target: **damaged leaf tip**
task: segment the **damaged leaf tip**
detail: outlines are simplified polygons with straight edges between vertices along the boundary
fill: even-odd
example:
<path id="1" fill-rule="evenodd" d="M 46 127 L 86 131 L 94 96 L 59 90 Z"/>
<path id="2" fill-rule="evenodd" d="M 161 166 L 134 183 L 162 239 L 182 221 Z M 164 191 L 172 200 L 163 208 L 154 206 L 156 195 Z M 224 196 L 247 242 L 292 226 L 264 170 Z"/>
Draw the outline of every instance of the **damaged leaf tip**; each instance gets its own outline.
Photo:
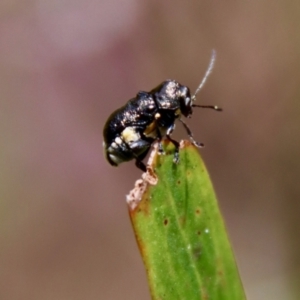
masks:
<path id="1" fill-rule="evenodd" d="M 135 187 L 127 197 L 130 217 L 147 273 L 151 294 L 153 300 L 180 300 L 184 299 L 193 300 L 242 300 L 246 299 L 233 254 L 224 224 L 210 179 L 205 167 L 200 157 L 198 149 L 188 141 L 180 142 L 179 163 L 174 164 L 174 146 L 169 141 L 163 141 L 164 155 L 159 155 L 157 145 L 153 149 L 148 163 L 147 172 L 136 182 Z"/>

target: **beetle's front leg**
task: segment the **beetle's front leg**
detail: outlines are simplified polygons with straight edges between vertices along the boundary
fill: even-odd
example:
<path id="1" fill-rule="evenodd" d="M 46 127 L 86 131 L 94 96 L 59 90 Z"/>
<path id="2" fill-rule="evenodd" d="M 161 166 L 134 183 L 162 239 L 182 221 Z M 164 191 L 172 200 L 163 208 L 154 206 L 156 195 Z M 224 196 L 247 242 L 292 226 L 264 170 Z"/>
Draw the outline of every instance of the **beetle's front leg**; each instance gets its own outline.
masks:
<path id="1" fill-rule="evenodd" d="M 186 123 L 180 118 L 179 119 L 179 120 L 183 125 L 185 129 L 186 130 L 189 137 L 192 142 L 196 147 L 200 148 L 204 147 L 204 144 L 196 141 L 193 136 L 193 135 L 190 129 Z"/>

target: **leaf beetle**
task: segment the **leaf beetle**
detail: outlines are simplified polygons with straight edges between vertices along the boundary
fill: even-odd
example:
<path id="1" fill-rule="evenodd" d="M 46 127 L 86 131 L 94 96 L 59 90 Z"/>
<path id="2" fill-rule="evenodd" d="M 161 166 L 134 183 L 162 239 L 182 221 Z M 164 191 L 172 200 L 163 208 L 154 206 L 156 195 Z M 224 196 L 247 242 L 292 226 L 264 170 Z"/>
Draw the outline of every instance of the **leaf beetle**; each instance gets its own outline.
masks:
<path id="1" fill-rule="evenodd" d="M 218 106 L 206 105 L 198 105 L 194 104 L 197 94 L 203 86 L 212 70 L 214 65 L 216 54 L 213 50 L 209 66 L 202 81 L 192 96 L 188 87 L 181 84 L 174 80 L 166 80 L 149 92 L 142 91 L 138 92 L 136 96 L 130 100 L 122 107 L 113 112 L 108 119 L 104 127 L 103 135 L 104 139 L 103 145 L 106 158 L 111 165 L 117 166 L 121 163 L 135 159 L 137 167 L 145 172 L 146 167 L 142 160 L 145 158 L 154 141 L 158 140 L 159 144 L 158 150 L 160 154 L 164 153 L 160 140 L 165 137 L 174 144 L 175 150 L 173 162 L 179 163 L 179 142 L 173 139 L 171 135 L 175 127 L 175 121 L 178 120 L 182 123 L 189 137 L 194 145 L 201 148 L 204 145 L 194 140 L 192 133 L 188 126 L 181 117 L 191 117 L 194 107 L 207 108 L 213 109 L 217 111 L 223 111 Z"/>

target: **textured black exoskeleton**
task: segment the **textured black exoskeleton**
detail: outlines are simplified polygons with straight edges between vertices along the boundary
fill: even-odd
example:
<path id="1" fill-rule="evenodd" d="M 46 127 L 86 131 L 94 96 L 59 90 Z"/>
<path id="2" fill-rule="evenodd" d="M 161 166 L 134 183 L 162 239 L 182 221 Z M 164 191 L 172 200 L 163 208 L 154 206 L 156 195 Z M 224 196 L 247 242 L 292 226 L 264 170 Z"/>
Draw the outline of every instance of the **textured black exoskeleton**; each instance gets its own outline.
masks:
<path id="1" fill-rule="evenodd" d="M 191 117 L 194 107 L 211 108 L 218 111 L 222 110 L 216 106 L 198 105 L 192 104 L 195 100 L 197 92 L 201 89 L 213 67 L 215 56 L 214 52 L 208 69 L 204 78 L 193 96 L 191 96 L 189 88 L 180 84 L 174 80 L 167 80 L 154 89 L 149 92 L 140 91 L 136 96 L 127 102 L 124 106 L 113 112 L 106 122 L 103 133 L 104 137 L 104 142 L 103 144 L 106 157 L 109 163 L 114 166 L 118 166 L 120 163 L 134 159 L 136 160 L 136 166 L 146 172 L 146 166 L 142 161 L 146 156 L 154 141 L 159 141 L 159 152 L 164 153 L 160 141 L 164 136 L 173 143 L 175 147 L 174 162 L 178 164 L 179 158 L 179 143 L 171 137 L 177 119 L 182 123 L 194 145 L 201 148 L 204 145 L 195 141 L 189 128 L 181 117 Z"/>

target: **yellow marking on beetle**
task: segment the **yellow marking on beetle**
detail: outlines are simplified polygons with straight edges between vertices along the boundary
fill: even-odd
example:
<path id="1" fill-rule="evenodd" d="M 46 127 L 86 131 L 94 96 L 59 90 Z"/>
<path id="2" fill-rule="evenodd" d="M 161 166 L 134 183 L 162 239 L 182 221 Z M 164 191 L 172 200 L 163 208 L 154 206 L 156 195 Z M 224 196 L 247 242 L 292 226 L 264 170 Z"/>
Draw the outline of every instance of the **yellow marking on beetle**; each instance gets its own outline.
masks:
<path id="1" fill-rule="evenodd" d="M 157 136 L 157 125 L 155 120 L 147 126 L 144 132 L 144 135 L 147 137 L 151 137 L 156 138 Z"/>
<path id="2" fill-rule="evenodd" d="M 175 116 L 180 116 L 181 112 L 180 109 L 177 109 L 175 112 Z"/>
<path id="3" fill-rule="evenodd" d="M 121 135 L 123 139 L 126 143 L 134 142 L 140 139 L 140 135 L 136 131 L 134 128 L 135 127 L 127 127 L 122 131 Z"/>

